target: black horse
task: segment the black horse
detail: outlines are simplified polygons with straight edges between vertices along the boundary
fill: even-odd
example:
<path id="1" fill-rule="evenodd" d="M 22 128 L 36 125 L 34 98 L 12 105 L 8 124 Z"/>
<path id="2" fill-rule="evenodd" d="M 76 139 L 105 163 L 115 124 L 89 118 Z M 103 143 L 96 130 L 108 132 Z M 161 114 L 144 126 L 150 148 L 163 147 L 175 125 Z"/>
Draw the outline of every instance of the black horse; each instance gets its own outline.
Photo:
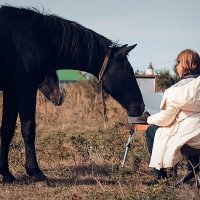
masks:
<path id="1" fill-rule="evenodd" d="M 10 182 L 14 180 L 14 177 L 9 170 L 8 163 L 8 157 L 9 145 L 13 136 L 15 125 L 17 112 L 19 112 L 21 123 L 22 134 L 25 145 L 26 162 L 25 166 L 27 174 L 33 177 L 37 180 L 44 180 L 46 177 L 39 168 L 36 157 L 35 146 L 35 118 L 36 96 L 37 88 L 49 71 L 61 69 L 74 69 L 88 72 L 98 77 L 102 82 L 103 89 L 122 105 L 127 111 L 129 116 L 140 116 L 144 109 L 144 105 L 142 97 L 131 66 L 127 59 L 127 55 L 135 46 L 120 45 L 95 32 L 80 25 L 75 22 L 63 19 L 54 15 L 45 15 L 36 10 L 4 6 L 0 8 L 0 84 L 3 88 L 5 99 L 5 110 L 7 103 L 12 101 L 12 105 L 8 109 L 7 113 L 16 113 L 11 115 L 6 116 L 4 125 L 1 130 L 0 167 L 0 172 L 3 176 L 3 181 Z"/>

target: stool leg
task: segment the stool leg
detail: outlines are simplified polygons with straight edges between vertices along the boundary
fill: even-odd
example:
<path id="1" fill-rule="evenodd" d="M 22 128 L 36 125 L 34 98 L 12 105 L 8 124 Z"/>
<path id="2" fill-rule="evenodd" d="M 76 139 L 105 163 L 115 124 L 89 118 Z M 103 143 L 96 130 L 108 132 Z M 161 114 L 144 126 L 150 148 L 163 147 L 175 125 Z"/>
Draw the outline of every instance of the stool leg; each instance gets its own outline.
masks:
<path id="1" fill-rule="evenodd" d="M 177 186 L 182 183 L 184 183 L 184 182 L 186 178 L 187 177 L 191 175 L 193 173 L 195 178 L 196 186 L 196 187 L 200 186 L 200 177 L 196 175 L 196 169 L 200 166 L 200 162 L 195 166 L 193 166 L 193 165 L 189 159 L 187 159 L 189 164 L 191 165 L 192 171 L 190 171 L 182 178 L 177 182 L 176 181 L 175 186 Z"/>
<path id="2" fill-rule="evenodd" d="M 197 175 L 195 174 L 196 187 L 198 188 L 200 185 L 200 175 Z M 200 165 L 200 161 L 194 168 L 195 172 L 196 170 Z"/>
<path id="3" fill-rule="evenodd" d="M 196 187 L 198 187 L 198 181 L 196 175 L 195 168 L 190 160 L 188 158 L 188 161 L 192 168 L 193 174 L 194 174 Z"/>
<path id="4" fill-rule="evenodd" d="M 198 174 L 197 179 L 197 187 L 199 187 L 200 185 L 200 176 Z"/>

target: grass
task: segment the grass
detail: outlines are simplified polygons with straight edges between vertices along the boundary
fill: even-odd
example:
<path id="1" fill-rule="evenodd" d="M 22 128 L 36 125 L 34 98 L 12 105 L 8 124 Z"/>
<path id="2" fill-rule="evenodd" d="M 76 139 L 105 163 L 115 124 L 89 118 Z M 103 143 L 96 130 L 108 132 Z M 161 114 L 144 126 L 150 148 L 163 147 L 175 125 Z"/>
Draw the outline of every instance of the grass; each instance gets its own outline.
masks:
<path id="1" fill-rule="evenodd" d="M 128 131 L 126 127 L 126 113 L 124 109 L 111 98 L 107 98 L 107 106 L 109 123 L 105 127 L 102 112 L 100 94 L 96 93 L 94 87 L 85 81 L 84 83 L 70 85 L 66 88 L 67 94 L 64 104 L 60 107 L 54 107 L 48 103 L 39 93 L 37 104 L 37 127 L 36 148 L 39 165 L 43 171 L 49 178 L 48 182 L 35 183 L 25 174 L 24 163 L 24 146 L 20 131 L 20 126 L 18 121 L 15 134 L 10 148 L 9 161 L 10 169 L 18 180 L 12 184 L 0 184 L 1 191 L 0 195 L 0 199 L 29 199 L 33 200 L 48 199 L 93 200 L 91 199 L 104 200 L 113 200 L 117 199 L 134 200 L 138 200 L 143 199 L 147 200 L 162 199 L 199 199 L 200 193 L 193 185 L 186 184 L 174 189 L 174 183 L 172 179 L 165 181 L 161 181 L 155 185 L 150 185 L 147 183 L 153 179 L 151 170 L 148 166 L 149 161 L 144 134 L 143 132 L 137 133 L 132 144 L 125 166 L 122 170 L 121 165 L 125 146 L 128 136 Z M 178 169 L 179 175 L 185 171 L 185 162 L 182 162 Z"/>

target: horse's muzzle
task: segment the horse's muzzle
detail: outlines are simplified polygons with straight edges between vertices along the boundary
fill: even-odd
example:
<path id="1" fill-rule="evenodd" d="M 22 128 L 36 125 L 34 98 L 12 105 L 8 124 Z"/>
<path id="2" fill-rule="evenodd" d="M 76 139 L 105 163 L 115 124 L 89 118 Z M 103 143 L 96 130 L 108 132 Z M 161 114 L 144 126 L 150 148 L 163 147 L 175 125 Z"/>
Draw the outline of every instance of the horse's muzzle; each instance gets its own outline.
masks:
<path id="1" fill-rule="evenodd" d="M 63 104 L 65 96 L 65 93 L 63 89 L 56 97 L 53 95 L 50 97 L 50 102 L 55 106 L 61 106 Z"/>
<path id="2" fill-rule="evenodd" d="M 128 108 L 130 109 L 127 109 L 128 116 L 133 117 L 140 117 L 144 111 L 145 107 L 146 106 L 142 103 L 137 103 L 139 104 L 133 104 Z"/>

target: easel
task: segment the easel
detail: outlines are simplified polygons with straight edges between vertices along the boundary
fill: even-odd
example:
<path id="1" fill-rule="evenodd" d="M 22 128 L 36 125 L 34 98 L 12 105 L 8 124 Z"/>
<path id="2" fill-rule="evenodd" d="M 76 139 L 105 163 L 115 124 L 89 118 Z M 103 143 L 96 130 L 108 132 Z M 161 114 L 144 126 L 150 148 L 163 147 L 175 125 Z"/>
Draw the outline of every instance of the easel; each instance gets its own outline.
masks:
<path id="1" fill-rule="evenodd" d="M 143 98 L 145 105 L 145 110 L 147 110 L 152 114 L 159 112 L 160 108 L 159 106 L 162 98 L 162 94 L 161 93 L 157 93 L 157 88 L 156 79 L 157 75 L 151 74 L 153 75 L 137 75 L 136 78 L 137 82 L 142 93 Z M 129 132 L 129 134 L 125 149 L 124 155 L 122 163 L 122 168 L 124 167 L 128 152 L 131 146 L 131 143 L 137 131 L 146 131 L 146 130 L 149 126 L 148 124 L 142 123 L 138 123 L 137 119 L 134 120 L 134 116 L 133 118 L 128 116 Z"/>
<path id="2" fill-rule="evenodd" d="M 129 150 L 131 146 L 131 143 L 137 131 L 146 131 L 146 129 L 150 126 L 147 124 L 131 124 L 129 127 L 129 134 L 128 139 L 127 141 L 125 150 L 123 159 L 122 164 L 122 168 L 124 167 L 125 163 L 128 153 Z"/>

